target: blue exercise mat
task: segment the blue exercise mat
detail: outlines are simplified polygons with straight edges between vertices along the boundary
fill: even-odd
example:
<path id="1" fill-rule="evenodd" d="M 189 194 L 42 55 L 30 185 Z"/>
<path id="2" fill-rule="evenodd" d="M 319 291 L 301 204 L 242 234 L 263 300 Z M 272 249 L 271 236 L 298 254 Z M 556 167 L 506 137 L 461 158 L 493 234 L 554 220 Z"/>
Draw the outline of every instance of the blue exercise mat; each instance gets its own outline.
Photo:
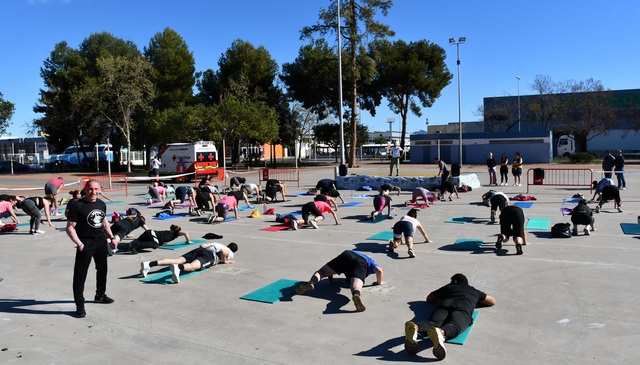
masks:
<path id="1" fill-rule="evenodd" d="M 195 240 L 190 240 L 190 243 L 182 242 L 178 243 L 166 244 L 157 248 L 161 249 L 170 250 L 175 250 L 187 248 L 197 246 L 203 243 L 205 243 L 208 241 L 201 239 L 193 239 Z"/>
<path id="2" fill-rule="evenodd" d="M 533 202 L 527 201 L 517 201 L 512 204 L 521 208 L 531 208 L 533 204 Z"/>
<path id="3" fill-rule="evenodd" d="M 529 218 L 527 223 L 525 227 L 528 230 L 548 230 L 551 222 L 552 221 L 548 218 Z"/>
<path id="4" fill-rule="evenodd" d="M 620 223 L 620 225 L 624 233 L 625 234 L 636 235 L 640 235 L 640 224 L 628 223 Z"/>
<path id="5" fill-rule="evenodd" d="M 338 205 L 341 207 L 346 207 L 357 206 L 363 203 L 364 202 L 345 202 L 345 203 Z"/>
<path id="6" fill-rule="evenodd" d="M 295 293 L 295 288 L 303 282 L 296 280 L 284 279 L 280 279 L 257 290 L 240 297 L 242 299 L 273 304 L 284 298 L 293 296 Z"/>
<path id="7" fill-rule="evenodd" d="M 393 232 L 391 231 L 383 231 L 378 233 L 377 233 L 374 235 L 367 238 L 369 240 L 375 240 L 388 241 L 392 239 L 393 239 Z"/>
<path id="8" fill-rule="evenodd" d="M 167 214 L 166 216 L 164 215 L 158 217 L 154 217 L 153 219 L 160 220 L 166 220 L 184 217 L 191 215 L 188 213 L 175 213 L 177 214 L 169 215 Z"/>

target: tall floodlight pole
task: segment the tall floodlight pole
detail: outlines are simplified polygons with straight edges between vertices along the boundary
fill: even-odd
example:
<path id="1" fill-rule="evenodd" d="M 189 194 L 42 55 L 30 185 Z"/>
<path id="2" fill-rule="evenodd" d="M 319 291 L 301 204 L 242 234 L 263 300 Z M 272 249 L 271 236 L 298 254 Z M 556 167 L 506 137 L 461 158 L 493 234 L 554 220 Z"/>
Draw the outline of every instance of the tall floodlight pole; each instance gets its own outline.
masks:
<path id="1" fill-rule="evenodd" d="M 387 122 L 389 123 L 389 142 L 392 143 L 393 143 L 392 128 L 393 125 L 395 121 L 395 118 L 387 118 Z"/>
<path id="2" fill-rule="evenodd" d="M 338 61 L 339 65 L 338 69 L 339 77 L 339 103 L 338 108 L 340 131 L 340 161 L 341 165 L 345 165 L 345 150 L 344 131 L 344 127 L 342 107 L 343 102 L 342 87 L 342 75 L 341 52 L 341 26 L 340 28 L 341 21 L 340 8 L 341 10 L 340 1 L 341 0 L 337 0 L 337 24 L 338 46 Z"/>
<path id="3" fill-rule="evenodd" d="M 459 45 L 466 41 L 466 37 L 462 36 L 457 40 L 457 42 L 455 38 L 450 38 L 449 41 L 450 44 L 454 44 L 456 45 L 458 77 L 458 105 L 459 127 L 459 162 L 461 168 L 463 161 L 462 154 L 462 128 L 461 105 L 461 91 L 460 70 L 460 66 Z"/>
<path id="4" fill-rule="evenodd" d="M 519 88 L 520 78 L 521 80 L 520 76 L 516 76 L 517 82 L 517 87 L 518 105 L 518 130 L 520 133 L 521 129 L 521 112 L 520 95 Z"/>

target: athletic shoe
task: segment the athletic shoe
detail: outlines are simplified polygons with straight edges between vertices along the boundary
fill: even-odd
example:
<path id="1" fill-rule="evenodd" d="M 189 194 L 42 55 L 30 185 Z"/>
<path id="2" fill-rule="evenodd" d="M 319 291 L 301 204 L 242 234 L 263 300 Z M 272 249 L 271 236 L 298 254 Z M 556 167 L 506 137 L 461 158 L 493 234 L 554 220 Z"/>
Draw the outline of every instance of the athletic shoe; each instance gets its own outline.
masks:
<path id="1" fill-rule="evenodd" d="M 410 258 L 415 258 L 416 256 L 413 250 L 414 249 L 410 249 L 409 251 L 408 249 L 408 254 Z"/>
<path id="2" fill-rule="evenodd" d="M 0 223 L 0 227 L 4 226 L 4 224 L 1 220 Z"/>
<path id="3" fill-rule="evenodd" d="M 517 255 L 521 255 L 523 254 L 522 245 L 523 244 L 516 243 L 516 253 Z"/>
<path id="4" fill-rule="evenodd" d="M 201 216 L 202 215 L 202 211 L 199 209 L 194 210 L 196 211 L 197 216 Z"/>
<path id="5" fill-rule="evenodd" d="M 114 302 L 114 300 L 105 294 L 102 295 L 96 295 L 94 298 L 94 303 L 110 304 Z"/>
<path id="6" fill-rule="evenodd" d="M 361 299 L 360 295 L 354 295 L 352 298 L 353 301 L 356 307 L 356 312 L 362 312 L 366 309 L 361 300 Z"/>
<path id="7" fill-rule="evenodd" d="M 450 195 L 449 197 L 449 201 L 452 201 L 452 197 Z"/>
<path id="8" fill-rule="evenodd" d="M 297 294 L 303 294 L 314 289 L 314 285 L 310 282 L 307 282 L 296 288 L 295 290 Z"/>
<path id="9" fill-rule="evenodd" d="M 193 208 L 191 207 L 189 207 L 188 210 L 189 215 L 193 216 L 194 215 L 193 212 Z"/>
<path id="10" fill-rule="evenodd" d="M 572 236 L 576 236 L 578 235 L 578 231 L 577 227 L 575 228 L 573 228 L 572 232 Z M 586 227 L 585 230 L 587 230 Z"/>
<path id="11" fill-rule="evenodd" d="M 172 278 L 173 282 L 177 284 L 180 282 L 179 274 L 180 276 L 180 270 L 178 264 L 172 264 L 170 267 Z"/>
<path id="12" fill-rule="evenodd" d="M 45 231 L 37 230 L 31 231 L 31 234 L 34 235 L 40 235 L 45 233 Z"/>
<path id="13" fill-rule="evenodd" d="M 586 235 L 590 235 L 590 231 L 589 228 L 585 228 L 584 230 L 584 234 Z"/>
<path id="14" fill-rule="evenodd" d="M 599 213 L 601 208 L 600 208 L 599 204 L 597 207 L 596 205 L 595 212 L 598 213 Z"/>
<path id="15" fill-rule="evenodd" d="M 496 249 L 500 249 L 502 248 L 502 244 L 503 238 L 501 233 L 499 236 L 498 234 L 498 238 L 495 245 Z"/>
<path id="16" fill-rule="evenodd" d="M 407 352 L 412 355 L 416 355 L 419 350 L 417 342 L 418 327 L 414 322 L 410 321 L 405 323 L 405 334 L 406 338 L 405 339 L 404 347 Z"/>
<path id="17" fill-rule="evenodd" d="M 146 201 L 147 204 L 152 204 L 153 201 L 151 200 L 153 199 L 147 198 Z"/>
<path id="18" fill-rule="evenodd" d="M 309 223 L 314 229 L 318 229 L 318 225 L 315 219 L 311 219 L 310 218 Z"/>
<path id="19" fill-rule="evenodd" d="M 446 349 L 444 345 L 445 339 L 441 329 L 433 326 L 427 330 L 427 334 L 433 344 L 433 355 L 439 360 L 443 360 L 446 356 Z"/>
<path id="20" fill-rule="evenodd" d="M 622 211 L 621 207 L 618 207 L 617 210 L 618 212 L 622 212 Z"/>
<path id="21" fill-rule="evenodd" d="M 75 314 L 77 318 L 85 318 L 86 316 L 86 312 L 84 307 L 77 307 L 76 312 Z"/>
<path id="22" fill-rule="evenodd" d="M 215 218 L 214 214 L 209 214 L 208 218 L 207 219 L 207 223 L 211 224 Z"/>
<path id="23" fill-rule="evenodd" d="M 388 252 L 393 253 L 394 251 L 394 245 L 393 240 L 390 240 L 388 244 Z"/>
<path id="24" fill-rule="evenodd" d="M 627 189 L 626 186 L 621 188 L 622 190 L 626 190 Z"/>
<path id="25" fill-rule="evenodd" d="M 144 261 L 146 262 L 141 262 L 141 266 L 140 273 L 142 276 L 146 278 L 150 270 L 149 261 Z"/>
<path id="26" fill-rule="evenodd" d="M 298 223 L 296 219 L 291 219 L 290 225 L 292 230 L 298 230 Z"/>

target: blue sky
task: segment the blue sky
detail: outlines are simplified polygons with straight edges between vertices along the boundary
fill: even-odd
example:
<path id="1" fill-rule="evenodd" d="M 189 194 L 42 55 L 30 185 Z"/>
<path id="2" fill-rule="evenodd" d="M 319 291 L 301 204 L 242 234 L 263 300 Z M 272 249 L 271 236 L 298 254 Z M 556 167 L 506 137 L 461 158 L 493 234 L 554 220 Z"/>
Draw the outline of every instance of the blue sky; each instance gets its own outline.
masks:
<path id="1" fill-rule="evenodd" d="M 545 75 L 556 81 L 569 79 L 580 80 L 594 78 L 610 89 L 640 89 L 640 46 L 640 2 L 631 0 L 605 1 L 584 0 L 494 1 L 463 1 L 395 0 L 387 18 L 378 19 L 392 27 L 397 38 L 408 42 L 424 39 L 442 46 L 447 52 L 446 64 L 455 77 L 432 108 L 424 109 L 421 118 L 410 114 L 407 128 L 410 133 L 425 128 L 426 117 L 431 125 L 458 122 L 456 47 L 448 44 L 449 37 L 467 36 L 467 42 L 460 45 L 462 112 L 463 121 L 479 120 L 476 110 L 485 97 L 516 95 L 518 86 L 517 76 L 521 77 L 519 85 L 521 95 L 533 93 L 529 86 L 536 75 Z M 8 130 L 13 136 L 27 137 L 26 125 L 39 116 L 31 111 L 43 82 L 39 74 L 40 67 L 58 42 L 64 41 L 75 48 L 92 33 L 106 31 L 118 37 L 133 41 L 141 51 L 154 34 L 169 26 L 184 38 L 196 60 L 196 70 L 216 69 L 219 56 L 238 38 L 266 48 L 280 65 L 294 60 L 300 47 L 306 43 L 298 38 L 302 26 L 316 24 L 319 9 L 328 5 L 328 0 L 248 0 L 240 1 L 192 0 L 1 0 L 0 5 L 0 36 L 3 54 L 0 60 L 0 93 L 17 107 Z M 378 109 L 375 117 L 364 111 L 360 119 L 373 131 L 389 130 L 388 118 L 397 118 L 393 130 L 400 130 L 399 119 L 383 104 Z"/>

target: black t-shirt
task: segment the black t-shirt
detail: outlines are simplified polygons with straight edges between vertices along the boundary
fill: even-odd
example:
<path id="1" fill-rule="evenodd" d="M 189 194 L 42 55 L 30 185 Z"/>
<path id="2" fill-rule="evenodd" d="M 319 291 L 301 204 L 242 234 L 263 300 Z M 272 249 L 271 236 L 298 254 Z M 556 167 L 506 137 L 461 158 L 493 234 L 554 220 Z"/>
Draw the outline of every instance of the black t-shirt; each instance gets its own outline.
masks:
<path id="1" fill-rule="evenodd" d="M 137 228 L 141 227 L 146 223 L 139 217 L 135 217 L 133 220 L 128 217 L 123 217 L 111 226 L 111 229 L 114 234 L 122 232 L 125 236 L 130 233 Z"/>
<path id="2" fill-rule="evenodd" d="M 316 189 L 330 188 L 334 188 L 335 184 L 335 181 L 331 179 L 328 178 L 317 181 Z"/>
<path id="3" fill-rule="evenodd" d="M 454 308 L 465 311 L 470 315 L 472 314 L 474 309 L 478 304 L 481 301 L 485 299 L 487 295 L 483 292 L 478 290 L 471 286 L 463 284 L 451 283 L 436 290 L 433 294 L 442 301 L 439 305 L 450 308 Z"/>
<path id="4" fill-rule="evenodd" d="M 244 200 L 244 195 L 242 191 L 238 190 L 236 191 L 232 191 L 227 195 L 232 196 L 237 200 L 235 201 L 240 202 Z"/>
<path id="5" fill-rule="evenodd" d="M 157 237 L 161 245 L 167 242 L 169 242 L 173 240 L 178 237 L 179 233 L 178 231 L 170 230 L 166 230 L 164 231 L 155 231 Z"/>
<path id="6" fill-rule="evenodd" d="M 88 202 L 83 199 L 80 199 L 72 206 L 69 215 L 68 220 L 77 223 L 75 228 L 79 239 L 95 239 L 97 240 L 105 238 L 105 234 L 103 230 L 103 226 L 106 215 L 106 205 L 102 200 L 98 199 L 94 202 Z"/>

